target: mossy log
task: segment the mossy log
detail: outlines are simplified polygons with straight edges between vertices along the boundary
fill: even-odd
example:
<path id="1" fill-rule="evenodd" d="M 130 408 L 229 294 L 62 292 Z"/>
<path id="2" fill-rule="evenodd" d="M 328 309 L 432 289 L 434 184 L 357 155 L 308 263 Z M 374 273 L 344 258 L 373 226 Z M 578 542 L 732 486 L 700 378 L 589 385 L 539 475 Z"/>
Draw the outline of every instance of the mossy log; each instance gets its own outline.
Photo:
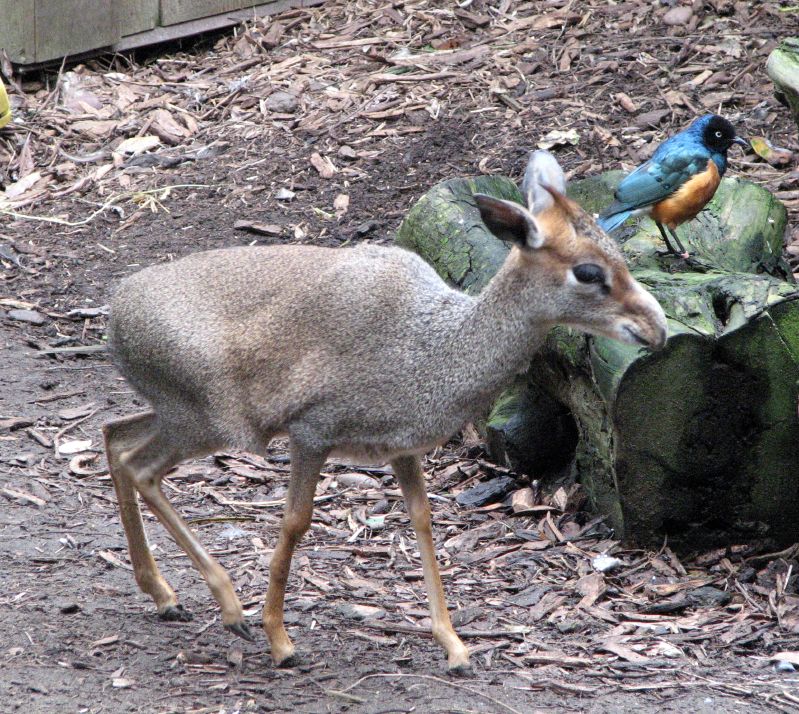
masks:
<path id="1" fill-rule="evenodd" d="M 788 37 L 769 56 L 766 67 L 767 73 L 774 83 L 776 96 L 785 103 L 791 110 L 798 127 L 799 127 L 799 37 Z"/>
<path id="2" fill-rule="evenodd" d="M 770 193 L 750 182 L 727 178 L 703 214 L 678 232 L 705 268 L 701 271 L 656 254 L 663 246 L 655 226 L 647 218 L 622 230 L 623 249 L 634 275 L 659 299 L 669 319 L 670 338 L 663 351 L 651 353 L 604 338 L 589 337 L 563 327 L 553 330 L 525 376 L 519 378 L 497 402 L 485 425 L 494 456 L 535 477 L 545 476 L 575 456 L 579 476 L 596 511 L 604 513 L 618 534 L 641 544 L 657 544 L 667 534 L 676 544 L 727 543 L 765 533 L 779 543 L 799 540 L 799 484 L 795 464 L 799 450 L 797 399 L 799 380 L 799 294 L 781 257 L 782 237 L 787 219 L 785 209 Z M 508 249 L 487 231 L 471 198 L 478 191 L 522 202 L 514 182 L 502 177 L 451 180 L 435 187 L 414 206 L 398 232 L 397 243 L 421 253 L 451 283 L 473 294 L 481 290 L 502 262 Z M 608 203 L 623 173 L 613 172 L 570 185 L 569 194 L 592 213 Z"/>

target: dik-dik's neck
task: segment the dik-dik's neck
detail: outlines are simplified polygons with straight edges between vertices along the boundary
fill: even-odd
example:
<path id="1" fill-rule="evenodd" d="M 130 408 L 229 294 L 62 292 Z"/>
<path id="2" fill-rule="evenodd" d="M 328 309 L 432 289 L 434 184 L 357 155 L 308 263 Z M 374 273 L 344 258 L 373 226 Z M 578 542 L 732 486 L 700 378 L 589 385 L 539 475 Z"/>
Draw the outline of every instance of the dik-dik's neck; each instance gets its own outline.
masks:
<path id="1" fill-rule="evenodd" d="M 455 348 L 459 353 L 459 359 L 468 378 L 465 382 L 477 393 L 497 392 L 517 373 L 525 369 L 531 358 L 543 342 L 552 323 L 545 287 L 537 284 L 531 275 L 531 266 L 524 264 L 530 259 L 514 250 L 489 284 L 473 303 L 471 310 L 459 327 Z"/>

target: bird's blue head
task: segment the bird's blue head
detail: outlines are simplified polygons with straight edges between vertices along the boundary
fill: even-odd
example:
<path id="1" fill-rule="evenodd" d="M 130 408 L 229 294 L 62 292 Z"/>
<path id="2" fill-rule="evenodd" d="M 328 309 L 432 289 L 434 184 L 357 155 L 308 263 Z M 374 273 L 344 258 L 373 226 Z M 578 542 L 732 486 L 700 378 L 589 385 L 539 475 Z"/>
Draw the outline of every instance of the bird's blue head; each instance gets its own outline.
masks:
<path id="1" fill-rule="evenodd" d="M 705 147 L 710 151 L 724 156 L 732 144 L 738 144 L 744 147 L 748 147 L 748 142 L 737 135 L 733 125 L 726 119 L 718 115 L 712 114 L 703 116 L 693 122 L 689 128 L 690 131 L 698 136 Z"/>

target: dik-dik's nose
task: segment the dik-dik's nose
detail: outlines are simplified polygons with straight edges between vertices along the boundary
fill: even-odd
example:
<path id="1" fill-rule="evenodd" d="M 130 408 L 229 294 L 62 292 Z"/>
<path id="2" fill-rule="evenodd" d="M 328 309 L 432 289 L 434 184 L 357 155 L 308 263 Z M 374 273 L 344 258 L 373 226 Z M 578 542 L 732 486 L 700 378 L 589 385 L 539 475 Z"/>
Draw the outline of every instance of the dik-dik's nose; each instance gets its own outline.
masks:
<path id="1" fill-rule="evenodd" d="M 668 334 L 666 316 L 660 304 L 649 292 L 636 282 L 631 292 L 630 298 L 625 302 L 628 312 L 629 321 L 625 326 L 628 331 L 634 331 L 636 335 L 636 341 L 655 350 L 660 349 L 665 345 Z"/>

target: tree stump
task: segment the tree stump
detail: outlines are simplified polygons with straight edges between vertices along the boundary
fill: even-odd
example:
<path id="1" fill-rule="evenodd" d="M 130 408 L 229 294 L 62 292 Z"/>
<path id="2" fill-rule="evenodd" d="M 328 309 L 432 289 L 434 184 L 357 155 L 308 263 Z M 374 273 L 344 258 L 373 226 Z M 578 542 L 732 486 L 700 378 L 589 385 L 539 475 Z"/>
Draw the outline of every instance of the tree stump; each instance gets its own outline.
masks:
<path id="1" fill-rule="evenodd" d="M 651 353 L 604 338 L 590 337 L 563 327 L 553 330 L 525 376 L 518 378 L 498 400 L 485 425 L 492 456 L 534 477 L 543 477 L 575 458 L 579 477 L 596 512 L 605 514 L 619 535 L 643 545 L 658 545 L 666 535 L 677 546 L 725 544 L 764 535 L 781 544 L 799 540 L 799 491 L 794 463 L 799 455 L 797 399 L 799 380 L 799 293 L 782 258 L 782 237 L 787 219 L 785 208 L 767 191 L 749 182 L 727 177 L 702 215 L 678 231 L 683 242 L 706 267 L 704 273 L 655 252 L 663 247 L 657 228 L 648 218 L 621 230 L 622 247 L 634 275 L 660 300 L 669 320 L 670 337 L 663 351 Z M 411 210 L 399 230 L 397 242 L 421 254 L 450 283 L 473 294 L 480 291 L 501 264 L 508 249 L 485 229 L 471 197 L 476 191 L 523 202 L 514 182 L 501 176 L 451 180 L 434 187 Z M 609 203 L 623 172 L 612 172 L 572 184 L 568 194 L 593 213 Z"/>
<path id="2" fill-rule="evenodd" d="M 791 110 L 798 127 L 799 127 L 799 37 L 788 37 L 769 56 L 766 67 L 767 73 L 774 83 L 776 96 L 787 105 Z"/>

